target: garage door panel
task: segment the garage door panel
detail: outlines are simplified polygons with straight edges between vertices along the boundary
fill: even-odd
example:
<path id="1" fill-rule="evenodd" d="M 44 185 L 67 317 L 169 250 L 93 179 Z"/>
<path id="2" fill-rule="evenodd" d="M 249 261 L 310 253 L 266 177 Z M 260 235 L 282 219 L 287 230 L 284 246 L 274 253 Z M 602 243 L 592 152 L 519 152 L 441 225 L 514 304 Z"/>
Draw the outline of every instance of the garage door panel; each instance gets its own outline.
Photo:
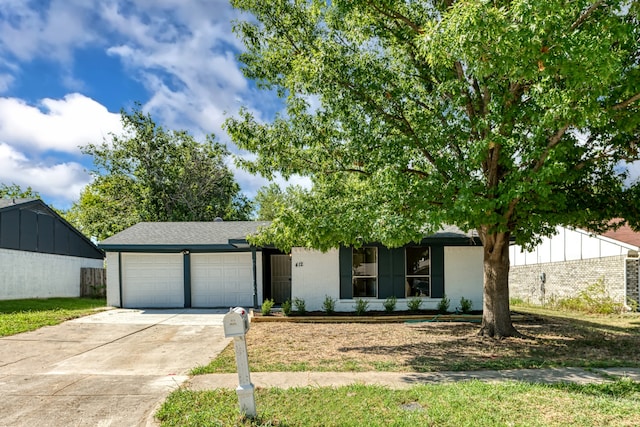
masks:
<path id="1" fill-rule="evenodd" d="M 253 305 L 253 283 L 252 262 L 251 253 L 239 253 L 235 254 L 191 254 L 191 295 L 193 307 L 216 307 L 249 306 Z"/>
<path id="2" fill-rule="evenodd" d="M 182 254 L 122 254 L 123 294 L 124 307 L 172 308 L 184 306 L 184 286 Z"/>

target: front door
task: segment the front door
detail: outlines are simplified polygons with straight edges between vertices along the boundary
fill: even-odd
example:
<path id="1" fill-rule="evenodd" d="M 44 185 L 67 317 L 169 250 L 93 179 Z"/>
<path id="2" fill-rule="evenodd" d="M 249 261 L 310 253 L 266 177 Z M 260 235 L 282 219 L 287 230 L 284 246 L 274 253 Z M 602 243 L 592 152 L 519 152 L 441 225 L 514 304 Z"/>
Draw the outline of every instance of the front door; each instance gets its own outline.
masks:
<path id="1" fill-rule="evenodd" d="M 271 270 L 271 295 L 276 304 L 280 304 L 291 298 L 291 259 L 289 255 L 272 255 L 270 256 Z"/>

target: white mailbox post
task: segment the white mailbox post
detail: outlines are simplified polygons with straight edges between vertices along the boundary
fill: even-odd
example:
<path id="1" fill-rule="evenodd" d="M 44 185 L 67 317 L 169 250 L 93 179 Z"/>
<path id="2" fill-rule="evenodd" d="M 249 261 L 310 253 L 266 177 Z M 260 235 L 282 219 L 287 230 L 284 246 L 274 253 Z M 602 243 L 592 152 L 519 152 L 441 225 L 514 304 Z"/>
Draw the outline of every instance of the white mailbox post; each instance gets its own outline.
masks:
<path id="1" fill-rule="evenodd" d="M 254 386 L 251 382 L 250 377 L 247 348 L 245 338 L 246 333 L 250 327 L 250 322 L 247 311 L 241 307 L 232 308 L 223 318 L 223 324 L 225 337 L 233 337 L 235 350 L 239 381 L 239 385 L 236 390 L 239 399 L 240 411 L 250 418 L 254 418 L 257 414 L 256 409 L 254 391 Z"/>

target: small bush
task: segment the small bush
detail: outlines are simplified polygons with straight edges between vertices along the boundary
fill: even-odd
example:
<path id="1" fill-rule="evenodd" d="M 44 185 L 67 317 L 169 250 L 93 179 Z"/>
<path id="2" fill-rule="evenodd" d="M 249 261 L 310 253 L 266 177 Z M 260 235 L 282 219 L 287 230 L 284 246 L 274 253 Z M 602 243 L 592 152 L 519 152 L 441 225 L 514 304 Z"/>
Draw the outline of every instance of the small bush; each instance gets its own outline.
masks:
<path id="1" fill-rule="evenodd" d="M 295 297 L 293 301 L 293 304 L 298 314 L 303 315 L 307 313 L 305 299 Z"/>
<path id="2" fill-rule="evenodd" d="M 611 296 L 607 292 L 603 279 L 600 280 L 581 291 L 574 297 L 564 298 L 557 300 L 554 305 L 559 309 L 578 311 L 594 314 L 611 314 L 623 312 L 623 304 L 615 302 Z"/>
<path id="3" fill-rule="evenodd" d="M 323 311 L 328 315 L 332 314 L 335 312 L 335 308 L 336 300 L 331 297 L 325 294 L 325 298 L 323 303 L 322 306 Z"/>
<path id="4" fill-rule="evenodd" d="M 466 314 L 470 313 L 473 305 L 472 301 L 464 297 L 461 297 L 460 302 L 460 311 L 465 314 Z"/>
<path id="5" fill-rule="evenodd" d="M 292 303 L 290 299 L 287 299 L 287 300 L 283 302 L 281 308 L 282 308 L 282 312 L 285 316 L 289 316 L 291 312 L 292 308 Z"/>
<path id="6" fill-rule="evenodd" d="M 409 311 L 416 312 L 420 309 L 420 305 L 421 306 L 423 301 L 422 298 L 416 297 L 410 299 L 407 303 L 407 308 L 408 306 Z"/>
<path id="7" fill-rule="evenodd" d="M 443 296 L 437 306 L 437 309 L 439 313 L 444 314 L 448 312 L 449 311 L 450 303 L 450 299 L 445 295 L 447 294 L 443 294 Z"/>
<path id="8" fill-rule="evenodd" d="M 266 316 L 271 314 L 271 310 L 274 304 L 274 300 L 272 299 L 265 299 L 262 304 L 261 308 L 261 312 L 263 316 Z"/>
<path id="9" fill-rule="evenodd" d="M 354 307 L 356 316 L 357 315 L 362 315 L 367 311 L 369 303 L 367 300 L 359 299 L 357 299 Z"/>
<path id="10" fill-rule="evenodd" d="M 397 298 L 394 296 L 390 296 L 392 297 L 388 297 L 383 303 L 383 307 L 387 313 L 391 313 L 395 310 L 397 301 Z"/>
<path id="11" fill-rule="evenodd" d="M 630 311 L 635 312 L 639 311 L 639 305 L 638 301 L 634 300 L 633 298 L 627 297 L 627 306 L 629 307 Z"/>

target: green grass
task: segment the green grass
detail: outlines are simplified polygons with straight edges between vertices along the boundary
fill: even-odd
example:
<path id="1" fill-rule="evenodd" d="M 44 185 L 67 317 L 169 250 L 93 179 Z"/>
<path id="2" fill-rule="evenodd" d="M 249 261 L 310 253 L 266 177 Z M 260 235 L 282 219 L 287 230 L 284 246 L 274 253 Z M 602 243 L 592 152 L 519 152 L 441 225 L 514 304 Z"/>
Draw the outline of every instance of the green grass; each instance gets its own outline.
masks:
<path id="1" fill-rule="evenodd" d="M 473 381 L 441 385 L 419 385 L 406 390 L 393 390 L 382 387 L 357 385 L 336 388 L 328 387 L 308 387 L 283 390 L 276 388 L 256 390 L 257 419 L 244 419 L 239 413 L 237 396 L 234 390 L 192 391 L 181 389 L 171 394 L 157 414 L 162 426 L 415 426 L 569 426 L 636 425 L 640 415 L 640 384 L 625 380 L 620 380 L 609 384 L 576 385 L 572 384 L 545 385 L 517 382 L 490 384 Z"/>
<path id="2" fill-rule="evenodd" d="M 94 313 L 96 308 L 105 307 L 106 303 L 105 299 L 73 298 L 51 298 L 49 299 L 29 299 L 0 301 L 0 336 L 7 336 L 34 330 L 44 326 L 55 325 L 67 320 Z"/>

